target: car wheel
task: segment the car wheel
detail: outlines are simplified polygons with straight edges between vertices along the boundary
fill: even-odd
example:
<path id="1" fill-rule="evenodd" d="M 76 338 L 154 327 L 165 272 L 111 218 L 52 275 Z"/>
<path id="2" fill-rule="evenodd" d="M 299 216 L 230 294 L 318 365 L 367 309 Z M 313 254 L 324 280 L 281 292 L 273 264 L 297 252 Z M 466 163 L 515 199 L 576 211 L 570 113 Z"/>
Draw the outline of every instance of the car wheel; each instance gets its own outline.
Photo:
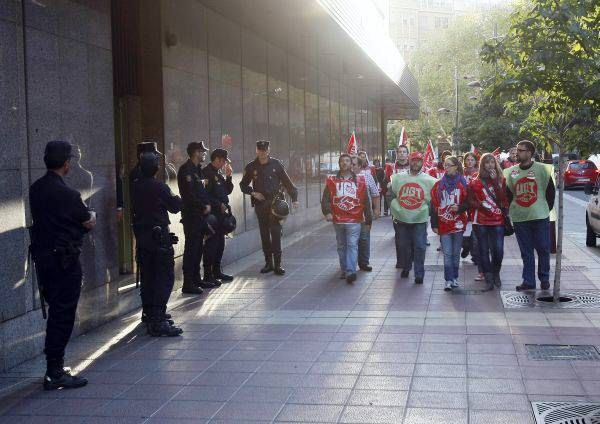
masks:
<path id="1" fill-rule="evenodd" d="M 586 212 L 586 246 L 591 247 L 595 247 L 597 242 L 597 238 L 596 235 L 592 229 L 590 225 L 589 220 Z"/>

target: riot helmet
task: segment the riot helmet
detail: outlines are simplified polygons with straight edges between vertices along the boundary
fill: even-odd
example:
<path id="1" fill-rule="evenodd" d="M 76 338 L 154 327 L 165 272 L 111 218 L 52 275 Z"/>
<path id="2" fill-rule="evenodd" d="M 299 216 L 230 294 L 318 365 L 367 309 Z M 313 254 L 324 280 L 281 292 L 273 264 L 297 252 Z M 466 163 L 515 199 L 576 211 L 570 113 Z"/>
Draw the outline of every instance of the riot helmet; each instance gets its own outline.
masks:
<path id="1" fill-rule="evenodd" d="M 278 198 L 273 201 L 273 202 L 271 210 L 273 215 L 278 218 L 280 219 L 284 219 L 288 216 L 290 211 L 288 203 L 285 200 Z"/>

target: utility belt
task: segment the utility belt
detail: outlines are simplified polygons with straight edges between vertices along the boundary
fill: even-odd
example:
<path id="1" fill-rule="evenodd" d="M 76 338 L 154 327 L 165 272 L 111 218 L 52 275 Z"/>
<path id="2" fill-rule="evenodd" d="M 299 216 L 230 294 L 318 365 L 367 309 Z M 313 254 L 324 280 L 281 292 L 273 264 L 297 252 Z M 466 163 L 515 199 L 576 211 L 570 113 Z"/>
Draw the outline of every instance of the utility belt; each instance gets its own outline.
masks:
<path id="1" fill-rule="evenodd" d="M 172 246 L 178 243 L 178 238 L 174 233 L 170 232 L 168 226 L 141 224 L 134 224 L 133 229 L 139 244 L 145 248 L 172 249 Z"/>
<path id="2" fill-rule="evenodd" d="M 80 241 L 64 240 L 58 239 L 53 247 L 45 247 L 36 245 L 32 243 L 30 247 L 32 255 L 32 259 L 36 262 L 40 262 L 57 259 L 62 269 L 66 269 L 76 261 L 77 261 L 81 253 L 81 248 L 82 244 Z"/>

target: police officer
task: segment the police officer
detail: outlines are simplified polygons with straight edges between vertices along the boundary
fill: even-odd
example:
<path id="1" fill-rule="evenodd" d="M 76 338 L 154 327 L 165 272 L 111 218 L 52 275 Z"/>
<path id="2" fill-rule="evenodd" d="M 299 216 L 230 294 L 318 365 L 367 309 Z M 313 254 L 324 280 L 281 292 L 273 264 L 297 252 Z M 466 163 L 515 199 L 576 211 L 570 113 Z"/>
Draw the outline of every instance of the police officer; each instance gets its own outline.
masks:
<path id="1" fill-rule="evenodd" d="M 182 220 L 185 238 L 185 247 L 183 257 L 183 275 L 184 279 L 182 293 L 187 294 L 201 294 L 203 291 L 201 287 L 210 287 L 214 285 L 203 283 L 200 274 L 200 262 L 202 257 L 203 241 L 203 227 L 206 215 L 211 212 L 211 207 L 203 179 L 201 165 L 205 158 L 208 150 L 204 145 L 203 141 L 190 143 L 187 148 L 189 159 L 178 169 L 177 176 L 179 191 L 183 201 Z"/>
<path id="2" fill-rule="evenodd" d="M 146 320 L 148 333 L 152 336 L 178 336 L 183 331 L 166 318 L 166 307 L 174 282 L 174 251 L 172 245 L 178 242 L 174 234 L 169 232 L 169 222 L 168 212 L 177 213 L 182 209 L 183 204 L 181 198 L 173 194 L 167 185 L 155 178 L 159 168 L 161 153 L 153 145 L 153 152 L 141 152 L 139 163 L 140 177 L 132 182 L 132 199 L 133 229 L 136 238 L 143 290 L 141 294 L 143 310 Z"/>
<path id="3" fill-rule="evenodd" d="M 137 158 L 138 160 L 136 164 L 129 174 L 130 194 L 131 192 L 133 183 L 142 176 L 141 173 L 139 159 L 140 161 L 140 155 L 145 152 L 148 152 L 160 155 L 162 154 L 156 149 L 157 142 L 149 140 L 137 144 L 136 149 Z"/>
<path id="4" fill-rule="evenodd" d="M 51 141 L 46 146 L 43 158 L 48 172 L 31 186 L 29 195 L 33 225 L 31 229 L 31 252 L 35 265 L 42 296 L 49 306 L 44 353 L 47 360 L 47 369 L 43 385 L 45 390 L 81 387 L 87 385 L 87 379 L 71 375 L 69 369 L 64 367 L 64 359 L 65 349 L 73 329 L 82 280 L 82 271 L 79 258 L 84 234 L 93 229 L 96 223 L 95 213 L 91 212 L 83 202 L 80 193 L 66 185 L 63 179 L 70 169 L 70 160 L 73 156 L 71 144 L 65 141 Z"/>
<path id="5" fill-rule="evenodd" d="M 265 258 L 265 265 L 260 272 L 267 273 L 274 271 L 278 275 L 282 275 L 286 272 L 281 265 L 281 234 L 282 230 L 281 220 L 272 214 L 272 204 L 281 192 L 282 184 L 292 199 L 293 207 L 298 207 L 298 192 L 285 170 L 283 164 L 277 159 L 270 157 L 270 142 L 265 140 L 257 140 L 256 145 L 256 159 L 246 165 L 243 178 L 240 183 L 241 192 L 251 196 L 251 203 L 255 210 L 258 220 L 263 251 Z"/>
<path id="6" fill-rule="evenodd" d="M 228 156 L 228 150 L 217 148 L 211 154 L 211 162 L 204 167 L 202 171 L 207 181 L 207 190 L 212 212 L 221 224 L 226 214 L 231 213 L 228 196 L 233 190 L 232 175 L 233 171 Z M 206 240 L 204 250 L 204 284 L 216 284 L 220 285 L 220 282 L 229 282 L 233 280 L 233 276 L 223 273 L 221 264 L 225 243 L 225 233 L 221 225 L 218 225 L 215 234 Z"/>

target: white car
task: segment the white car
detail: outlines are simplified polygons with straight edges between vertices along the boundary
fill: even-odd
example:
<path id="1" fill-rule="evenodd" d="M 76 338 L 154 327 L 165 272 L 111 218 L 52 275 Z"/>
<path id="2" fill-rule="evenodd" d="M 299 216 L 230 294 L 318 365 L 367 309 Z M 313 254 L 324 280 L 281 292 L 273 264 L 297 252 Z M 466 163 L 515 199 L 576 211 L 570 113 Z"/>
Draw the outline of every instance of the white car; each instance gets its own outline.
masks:
<path id="1" fill-rule="evenodd" d="M 587 230 L 586 235 L 586 245 L 590 247 L 596 246 L 597 239 L 600 235 L 600 178 L 598 178 L 595 184 L 589 184 L 585 186 L 585 193 L 590 196 L 586 211 L 586 226 Z"/>

